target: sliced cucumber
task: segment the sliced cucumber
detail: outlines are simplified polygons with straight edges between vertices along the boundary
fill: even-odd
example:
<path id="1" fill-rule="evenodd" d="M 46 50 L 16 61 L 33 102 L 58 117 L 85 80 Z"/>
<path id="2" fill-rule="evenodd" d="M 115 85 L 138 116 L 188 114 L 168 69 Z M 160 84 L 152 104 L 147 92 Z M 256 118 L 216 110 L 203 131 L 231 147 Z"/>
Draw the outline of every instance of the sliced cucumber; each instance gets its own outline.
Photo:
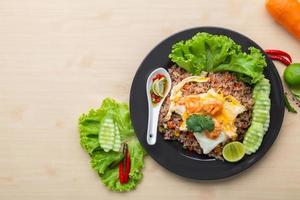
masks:
<path id="1" fill-rule="evenodd" d="M 267 118 L 267 119 L 263 125 L 265 133 L 266 133 L 269 127 L 270 119 L 270 114 Z"/>
<path id="2" fill-rule="evenodd" d="M 246 153 L 247 155 L 248 153 L 248 155 L 256 152 L 259 148 L 262 142 L 263 138 L 264 137 L 261 137 L 256 140 L 254 141 L 248 141 L 243 145 L 245 145 Z"/>
<path id="3" fill-rule="evenodd" d="M 253 96 L 256 100 L 256 98 L 261 99 L 265 99 L 269 98 L 270 92 L 270 90 L 259 90 L 261 91 L 253 92 Z"/>
<path id="4" fill-rule="evenodd" d="M 115 134 L 114 143 L 112 149 L 114 151 L 119 152 L 121 147 L 121 138 L 119 128 L 115 122 L 115 130 L 114 128 Z"/>
<path id="5" fill-rule="evenodd" d="M 261 144 L 263 138 L 264 132 L 263 126 L 261 123 L 253 122 L 252 123 L 245 135 L 245 137 L 243 142 L 244 146 L 245 144 L 246 154 L 250 154 L 255 152 L 259 147 Z"/>
<path id="6" fill-rule="evenodd" d="M 113 148 L 115 135 L 115 125 L 113 119 L 109 116 L 105 116 L 100 125 L 98 140 L 99 140 L 100 147 L 106 152 L 110 151 Z"/>
<path id="7" fill-rule="evenodd" d="M 255 86 L 253 90 L 253 96 L 256 100 L 256 96 L 259 95 L 263 95 L 267 97 L 269 97 L 271 89 L 271 87 L 269 81 L 270 80 L 263 78 L 265 79 L 263 79 L 255 85 Z"/>
<path id="8" fill-rule="evenodd" d="M 271 106 L 271 102 L 269 97 L 264 97 L 258 96 L 261 98 L 257 98 L 255 101 L 255 105 L 253 106 L 261 106 L 270 107 Z"/>
<path id="9" fill-rule="evenodd" d="M 263 137 L 257 134 L 256 135 L 254 134 L 250 137 L 245 138 L 244 143 L 248 145 L 248 146 L 250 145 L 257 144 L 261 139 Z"/>
<path id="10" fill-rule="evenodd" d="M 245 144 L 246 154 L 251 154 L 256 152 L 260 146 L 262 142 L 264 135 L 268 129 L 270 121 L 270 112 L 271 102 L 269 97 L 271 89 L 271 87 L 268 79 L 263 79 L 258 83 L 256 84 L 253 90 L 253 96 L 255 103 L 254 103 L 252 119 L 252 123 L 248 130 L 247 131 L 244 138 L 243 142 L 244 146 Z"/>
<path id="11" fill-rule="evenodd" d="M 253 115 L 252 121 L 258 123 L 264 124 L 267 120 L 269 118 L 269 114 L 268 112 L 264 112 L 258 113 L 260 112 L 255 112 Z"/>

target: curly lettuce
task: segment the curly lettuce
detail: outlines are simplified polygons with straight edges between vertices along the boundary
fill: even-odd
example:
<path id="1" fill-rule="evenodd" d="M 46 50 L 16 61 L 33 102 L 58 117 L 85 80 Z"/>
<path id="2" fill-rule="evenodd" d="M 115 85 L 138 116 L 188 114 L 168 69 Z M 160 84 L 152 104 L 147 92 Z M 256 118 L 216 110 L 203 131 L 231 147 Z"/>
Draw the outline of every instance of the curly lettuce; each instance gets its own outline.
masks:
<path id="1" fill-rule="evenodd" d="M 118 103 L 114 100 L 110 98 L 106 98 L 103 102 L 100 108 L 96 110 L 92 109 L 86 114 L 82 114 L 79 119 L 80 143 L 83 148 L 90 154 L 95 150 L 101 147 L 98 140 L 98 135 L 100 127 L 100 124 L 104 117 L 106 117 L 109 112 L 110 114 L 109 116 L 113 117 L 116 122 L 121 133 L 121 141 L 128 137 L 133 135 L 134 133 L 132 126 L 129 112 L 128 105 L 124 103 Z"/>
<path id="2" fill-rule="evenodd" d="M 141 171 L 144 166 L 143 157 L 145 153 L 143 149 L 139 143 L 136 137 L 130 137 L 127 142 L 131 160 L 131 165 L 130 170 L 129 179 L 128 183 L 124 184 L 120 184 L 119 179 L 118 163 L 123 159 L 123 154 L 119 152 L 111 152 L 97 151 L 92 157 L 91 164 L 93 168 L 97 171 L 100 177 L 102 182 L 110 189 L 114 191 L 124 192 L 125 191 L 129 191 L 135 188 L 142 179 L 143 175 Z"/>
<path id="3" fill-rule="evenodd" d="M 248 83 L 254 84 L 263 78 L 263 71 L 266 66 L 266 62 L 262 53 L 257 49 L 253 47 L 248 48 L 250 52 L 249 54 L 242 52 L 241 47 L 228 37 L 223 35 L 214 35 L 203 32 L 197 34 L 190 39 L 185 41 L 181 41 L 173 45 L 171 54 L 169 54 L 169 58 L 179 66 L 188 72 L 197 75 L 201 73 L 201 71 L 215 72 L 228 71 L 234 72 L 239 78 Z"/>
<path id="4" fill-rule="evenodd" d="M 100 108 L 96 110 L 92 109 L 86 114 L 81 115 L 79 119 L 80 145 L 88 152 L 91 157 L 91 166 L 99 175 L 102 182 L 111 190 L 120 192 L 133 190 L 141 180 L 143 176 L 142 171 L 144 164 L 143 158 L 146 154 L 144 150 L 138 141 L 134 134 L 133 128 L 131 123 L 128 105 L 123 103 L 119 103 L 112 99 L 106 98 L 103 102 Z M 131 160 L 131 165 L 129 177 L 129 182 L 125 184 L 120 184 L 119 179 L 119 170 L 118 172 L 119 163 L 123 158 L 123 154 L 120 152 L 111 151 L 105 152 L 100 146 L 98 138 L 99 128 L 103 119 L 108 116 L 112 117 L 120 129 L 121 138 L 122 142 L 127 142 Z"/>

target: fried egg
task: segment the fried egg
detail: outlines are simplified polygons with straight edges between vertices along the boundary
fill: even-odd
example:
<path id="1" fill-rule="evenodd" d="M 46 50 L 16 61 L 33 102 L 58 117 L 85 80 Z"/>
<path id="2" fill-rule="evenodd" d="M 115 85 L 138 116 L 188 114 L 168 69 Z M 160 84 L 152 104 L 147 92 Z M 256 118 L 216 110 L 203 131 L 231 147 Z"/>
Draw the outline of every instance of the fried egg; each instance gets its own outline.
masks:
<path id="1" fill-rule="evenodd" d="M 173 87 L 170 93 L 170 106 L 167 114 L 165 118 L 168 120 L 171 118 L 172 112 L 174 112 L 174 111 L 179 114 L 185 111 L 183 107 L 185 106 L 176 105 L 178 101 L 182 96 L 181 88 L 187 83 L 192 82 L 206 82 L 210 79 L 207 77 L 206 78 L 204 73 L 202 76 L 194 76 L 188 77 L 184 79 L 176 85 L 174 86 Z"/>
<path id="2" fill-rule="evenodd" d="M 219 92 L 212 88 L 205 93 L 195 95 L 191 95 L 183 96 L 181 89 L 186 83 L 191 82 L 205 82 L 209 80 L 209 77 L 197 76 L 192 76 L 183 80 L 172 88 L 170 98 L 170 105 L 169 110 L 166 116 L 167 119 L 170 119 L 173 112 L 174 112 L 180 115 L 182 119 L 182 122 L 180 126 L 180 131 L 187 131 L 186 121 L 189 116 L 193 114 L 201 114 L 210 115 L 215 122 L 215 125 L 218 124 L 221 133 L 218 137 L 213 139 L 209 138 L 204 134 L 194 133 L 195 136 L 200 145 L 203 150 L 203 153 L 209 153 L 213 149 L 220 143 L 230 138 L 234 138 L 237 136 L 236 129 L 237 129 L 234 123 L 237 116 L 243 112 L 247 110 L 237 99 L 230 95 L 225 95 Z"/>
<path id="3" fill-rule="evenodd" d="M 194 135 L 200 146 L 201 147 L 204 154 L 208 154 L 210 152 L 219 144 L 226 140 L 226 137 L 224 133 L 222 131 L 219 136 L 215 139 L 211 139 L 205 136 L 207 135 L 200 133 L 194 133 Z"/>

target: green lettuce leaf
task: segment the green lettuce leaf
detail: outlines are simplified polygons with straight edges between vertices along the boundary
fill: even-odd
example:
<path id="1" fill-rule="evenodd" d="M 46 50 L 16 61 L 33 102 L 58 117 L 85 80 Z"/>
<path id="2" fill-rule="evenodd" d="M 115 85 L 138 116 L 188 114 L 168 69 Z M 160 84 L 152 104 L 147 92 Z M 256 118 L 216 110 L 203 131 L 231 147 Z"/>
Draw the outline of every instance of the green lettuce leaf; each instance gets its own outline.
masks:
<path id="1" fill-rule="evenodd" d="M 140 180 L 142 177 L 142 173 L 140 173 L 143 167 L 144 167 L 143 156 L 147 155 L 146 154 L 146 153 L 140 144 L 136 137 L 131 137 L 129 141 L 128 142 L 128 149 L 130 154 L 131 162 L 130 173 L 129 175 L 130 179 Z"/>
<path id="2" fill-rule="evenodd" d="M 118 172 L 119 163 L 123 158 L 123 154 L 119 152 L 104 152 L 103 150 L 99 151 L 95 151 L 92 156 L 91 165 L 93 169 L 97 171 L 100 177 L 102 182 L 110 189 L 114 191 L 120 191 L 118 192 L 128 191 L 134 189 L 141 180 L 143 176 L 142 172 L 142 168 L 144 167 L 143 157 L 145 156 L 145 152 L 134 135 L 127 140 L 129 153 L 130 153 L 131 164 L 129 178 L 129 182 L 125 184 L 120 184 L 119 179 L 119 170 Z"/>
<path id="3" fill-rule="evenodd" d="M 106 170 L 110 167 L 116 167 L 123 158 L 124 157 L 122 153 L 120 152 L 113 152 L 115 151 L 106 152 L 102 150 L 98 150 L 100 151 L 95 151 L 92 155 L 91 164 L 92 168 L 96 170 L 99 174 L 104 174 Z"/>
<path id="4" fill-rule="evenodd" d="M 266 64 L 263 54 L 257 49 L 253 47 L 248 48 L 251 53 L 247 54 L 241 51 L 241 47 L 238 45 L 231 39 L 223 35 L 214 35 L 206 33 L 198 33 L 190 39 L 186 41 L 182 41 L 177 43 L 172 46 L 172 51 L 169 58 L 178 65 L 178 66 L 195 75 L 199 74 L 203 71 L 213 72 L 226 71 L 234 72 L 243 80 L 249 83 L 257 83 L 263 76 L 262 72 Z"/>
<path id="5" fill-rule="evenodd" d="M 98 137 L 99 129 L 102 119 L 108 115 L 116 121 L 120 131 L 121 135 L 121 140 L 123 140 L 127 137 L 132 136 L 134 133 L 131 122 L 129 112 L 128 105 L 124 103 L 119 103 L 114 100 L 110 98 L 106 98 L 103 102 L 100 108 L 96 110 L 93 109 L 88 112 L 88 114 L 82 114 L 79 119 L 79 123 L 80 141 L 81 146 L 90 154 L 97 149 L 100 148 Z"/>
<path id="6" fill-rule="evenodd" d="M 95 111 L 94 109 L 90 110 L 88 114 L 83 114 L 79 119 L 80 142 L 81 146 L 90 154 L 100 146 L 98 139 L 99 128 L 101 120 L 105 115 L 105 113 L 100 109 Z"/>
<path id="7" fill-rule="evenodd" d="M 110 190 L 121 192 L 130 191 L 136 188 L 136 187 L 140 180 L 138 180 L 130 178 L 129 179 L 128 183 L 124 184 L 121 184 L 119 181 L 119 172 L 118 168 L 114 168 L 107 170 L 108 171 L 104 174 L 99 174 L 100 177 L 103 184 L 107 186 Z"/>
<path id="8" fill-rule="evenodd" d="M 251 54 L 241 53 L 233 55 L 232 55 L 229 63 L 225 63 L 220 65 L 212 70 L 216 72 L 221 71 L 229 71 L 237 73 L 239 78 L 248 83 L 256 83 L 262 79 L 263 77 L 264 79 L 263 71 L 266 64 L 265 58 L 259 50 L 253 47 L 250 47 L 249 49 Z M 251 78 L 253 79 L 249 79 L 249 77 Z"/>
<path id="9" fill-rule="evenodd" d="M 134 133 L 127 104 L 119 103 L 112 99 L 106 98 L 99 109 L 95 110 L 91 110 L 86 114 L 82 115 L 79 120 L 80 142 L 82 147 L 88 152 L 91 157 L 91 166 L 99 175 L 102 182 L 111 190 L 120 192 L 133 190 L 141 180 L 143 176 L 142 171 L 144 164 L 143 158 L 146 154 L 144 150 L 138 141 Z M 99 128 L 101 125 L 101 121 L 108 116 L 113 118 L 119 128 L 122 142 L 127 142 L 131 160 L 131 165 L 129 177 L 129 182 L 125 184 L 120 184 L 119 179 L 119 163 L 123 158 L 123 153 L 112 151 L 106 152 L 101 148 L 98 139 Z"/>

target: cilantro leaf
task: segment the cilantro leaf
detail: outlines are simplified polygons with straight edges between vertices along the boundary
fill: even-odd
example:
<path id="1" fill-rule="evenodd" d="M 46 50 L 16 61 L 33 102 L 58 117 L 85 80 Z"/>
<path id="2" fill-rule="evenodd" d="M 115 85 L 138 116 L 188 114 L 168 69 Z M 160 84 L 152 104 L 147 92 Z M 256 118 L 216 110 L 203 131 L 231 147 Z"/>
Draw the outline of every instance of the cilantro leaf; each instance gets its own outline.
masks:
<path id="1" fill-rule="evenodd" d="M 211 117 L 206 115 L 199 115 L 193 114 L 195 115 L 191 115 L 186 121 L 187 128 L 189 131 L 196 132 L 202 132 L 206 130 L 210 132 L 213 130 L 214 130 L 214 123 Z"/>

